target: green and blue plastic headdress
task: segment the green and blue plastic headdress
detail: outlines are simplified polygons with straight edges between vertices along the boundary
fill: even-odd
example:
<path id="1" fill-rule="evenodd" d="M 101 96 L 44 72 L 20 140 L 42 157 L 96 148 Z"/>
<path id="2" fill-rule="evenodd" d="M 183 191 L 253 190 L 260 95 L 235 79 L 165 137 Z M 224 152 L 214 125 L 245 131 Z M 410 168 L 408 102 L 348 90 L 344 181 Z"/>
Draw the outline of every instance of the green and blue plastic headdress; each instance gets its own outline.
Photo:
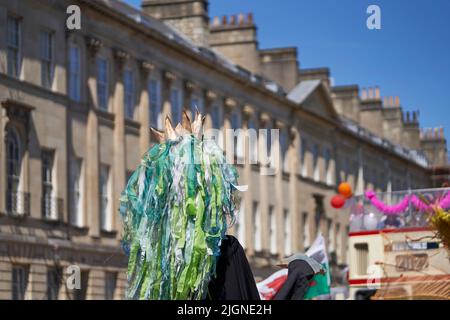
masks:
<path id="1" fill-rule="evenodd" d="M 220 254 L 220 245 L 229 225 L 234 222 L 239 200 L 237 194 L 237 171 L 233 166 L 227 163 L 223 150 L 211 139 L 204 138 L 202 132 L 202 116 L 197 112 L 195 119 L 192 123 L 184 112 L 182 124 L 173 129 L 170 119 L 166 118 L 166 132 L 152 131 L 159 141 L 143 157 L 141 163 L 131 176 L 120 198 L 120 211 L 123 221 L 124 229 L 122 243 L 129 258 L 127 274 L 128 286 L 126 295 L 128 299 L 205 299 L 208 285 L 215 272 L 217 260 Z"/>

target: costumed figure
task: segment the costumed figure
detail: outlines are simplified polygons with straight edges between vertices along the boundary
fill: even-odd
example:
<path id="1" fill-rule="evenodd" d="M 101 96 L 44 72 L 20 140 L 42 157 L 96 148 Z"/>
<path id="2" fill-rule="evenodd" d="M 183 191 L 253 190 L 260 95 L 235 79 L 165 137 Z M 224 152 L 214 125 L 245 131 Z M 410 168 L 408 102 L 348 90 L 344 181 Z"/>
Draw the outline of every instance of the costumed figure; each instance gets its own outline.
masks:
<path id="1" fill-rule="evenodd" d="M 208 287 L 216 272 L 217 264 L 221 251 L 221 244 L 230 225 L 234 223 L 239 204 L 237 180 L 238 176 L 236 169 L 227 162 L 223 151 L 212 139 L 204 138 L 202 127 L 204 118 L 197 112 L 193 123 L 183 111 L 182 122 L 174 128 L 169 118 L 165 119 L 165 133 L 151 128 L 152 132 L 159 142 L 152 147 L 143 157 L 140 164 L 130 177 L 120 200 L 120 212 L 124 226 L 122 245 L 129 258 L 127 274 L 128 285 L 126 299 L 208 299 Z M 249 265 L 244 254 L 245 264 Z M 254 289 L 257 295 L 256 286 L 253 282 Z M 215 292 L 221 291 L 215 287 Z"/>

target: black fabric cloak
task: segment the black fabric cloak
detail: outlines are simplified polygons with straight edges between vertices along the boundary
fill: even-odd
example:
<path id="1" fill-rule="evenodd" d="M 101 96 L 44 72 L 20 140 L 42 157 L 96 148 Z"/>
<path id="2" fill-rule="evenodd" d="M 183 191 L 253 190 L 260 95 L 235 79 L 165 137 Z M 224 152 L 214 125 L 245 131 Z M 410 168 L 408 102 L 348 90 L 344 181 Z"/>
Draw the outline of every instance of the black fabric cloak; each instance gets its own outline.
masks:
<path id="1" fill-rule="evenodd" d="M 301 260 L 295 260 L 290 262 L 288 266 L 288 276 L 286 281 L 281 288 L 277 294 L 275 295 L 274 300 L 303 300 L 306 292 L 309 287 L 310 281 L 314 275 L 314 271 L 308 262 Z"/>
<path id="2" fill-rule="evenodd" d="M 221 244 L 221 254 L 218 260 L 216 270 L 216 277 L 213 277 L 209 285 L 207 299 L 214 300 L 260 300 L 260 299 L 255 280 L 243 248 L 235 237 L 229 235 L 228 234 Z"/>

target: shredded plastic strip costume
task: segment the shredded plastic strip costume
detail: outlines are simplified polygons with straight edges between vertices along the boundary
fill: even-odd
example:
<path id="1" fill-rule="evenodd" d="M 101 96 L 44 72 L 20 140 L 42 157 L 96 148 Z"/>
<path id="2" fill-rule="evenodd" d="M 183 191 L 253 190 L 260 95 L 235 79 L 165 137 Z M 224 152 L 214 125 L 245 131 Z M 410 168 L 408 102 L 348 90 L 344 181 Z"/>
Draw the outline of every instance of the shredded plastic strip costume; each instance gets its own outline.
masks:
<path id="1" fill-rule="evenodd" d="M 217 260 L 220 254 L 220 244 L 225 235 L 228 225 L 233 223 L 239 202 L 236 189 L 238 175 L 236 169 L 227 163 L 223 150 L 211 139 L 205 139 L 199 134 L 202 118 L 197 112 L 197 120 L 189 127 L 183 122 L 184 131 L 180 124 L 174 131 L 169 119 L 165 121 L 168 138 L 153 146 L 144 156 L 141 163 L 131 176 L 120 198 L 120 213 L 123 220 L 124 230 L 122 242 L 125 251 L 129 257 L 127 274 L 128 284 L 126 299 L 205 299 L 207 292 L 208 284 L 215 273 Z M 184 113 L 183 121 L 190 118 Z"/>

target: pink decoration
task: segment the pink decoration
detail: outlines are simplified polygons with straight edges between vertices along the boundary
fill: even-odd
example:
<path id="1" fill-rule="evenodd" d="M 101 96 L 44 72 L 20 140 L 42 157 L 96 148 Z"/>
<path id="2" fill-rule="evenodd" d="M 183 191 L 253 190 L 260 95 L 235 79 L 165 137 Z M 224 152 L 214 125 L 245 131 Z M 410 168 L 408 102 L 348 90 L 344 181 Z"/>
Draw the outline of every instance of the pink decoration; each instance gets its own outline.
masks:
<path id="1" fill-rule="evenodd" d="M 413 195 L 411 198 L 411 201 L 412 203 L 416 208 L 417 209 L 422 212 L 425 211 L 427 211 L 431 209 L 431 206 L 426 204 L 417 197 L 418 196 Z"/>
<path id="2" fill-rule="evenodd" d="M 405 197 L 399 204 L 395 205 L 387 205 L 383 202 L 378 199 L 373 191 L 369 191 L 367 192 L 366 193 L 366 197 L 371 201 L 372 205 L 378 209 L 380 211 L 388 215 L 393 215 L 398 214 L 407 210 L 409 203 L 409 196 L 405 196 Z"/>
<path id="3" fill-rule="evenodd" d="M 410 203 L 414 205 L 416 209 L 422 212 L 427 211 L 432 209 L 432 205 L 427 205 L 415 195 L 407 195 L 403 198 L 401 202 L 395 205 L 388 205 L 378 199 L 375 192 L 371 190 L 367 190 L 365 194 L 366 198 L 371 201 L 372 205 L 385 214 L 392 215 L 401 213 L 407 210 Z M 442 209 L 446 209 L 450 208 L 450 192 L 448 192 L 445 197 L 442 198 L 437 205 Z"/>

